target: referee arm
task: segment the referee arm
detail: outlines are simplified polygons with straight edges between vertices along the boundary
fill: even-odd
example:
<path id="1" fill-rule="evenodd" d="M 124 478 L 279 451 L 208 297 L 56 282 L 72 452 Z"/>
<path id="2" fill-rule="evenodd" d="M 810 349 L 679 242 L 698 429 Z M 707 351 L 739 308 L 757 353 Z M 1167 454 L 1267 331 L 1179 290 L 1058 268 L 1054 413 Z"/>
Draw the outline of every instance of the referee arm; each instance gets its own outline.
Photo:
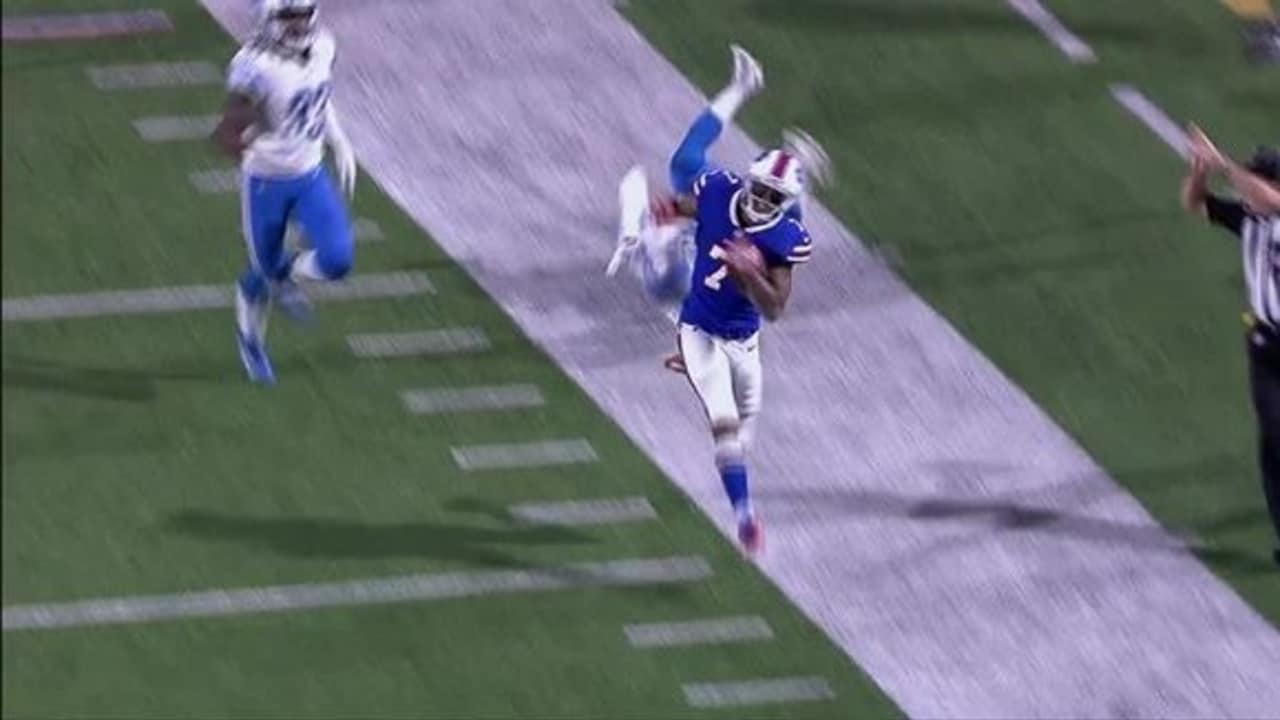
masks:
<path id="1" fill-rule="evenodd" d="M 1246 169 L 1235 162 L 1224 158 L 1221 168 L 1230 184 L 1255 213 L 1263 215 L 1271 215 L 1280 213 L 1280 188 Z"/>
<path id="2" fill-rule="evenodd" d="M 1207 163 L 1198 156 L 1192 156 L 1188 171 L 1182 182 L 1181 193 L 1181 202 L 1183 207 L 1187 212 L 1204 215 L 1207 213 L 1206 204 L 1209 197 L 1208 184 L 1209 168 Z"/>
<path id="3" fill-rule="evenodd" d="M 1184 181 L 1182 197 L 1184 207 L 1193 212 L 1202 211 L 1211 195 L 1207 191 L 1207 175 L 1212 172 L 1221 172 L 1245 204 L 1254 214 L 1268 215 L 1280 213 L 1280 187 L 1237 163 L 1219 151 L 1200 128 L 1191 124 L 1188 132 L 1189 150 L 1191 154 L 1191 171 Z"/>
<path id="4" fill-rule="evenodd" d="M 1182 183 L 1181 192 L 1181 204 L 1186 211 L 1208 219 L 1212 223 L 1224 228 L 1237 236 L 1242 232 L 1246 211 L 1244 205 L 1240 202 L 1220 197 L 1208 190 L 1208 178 L 1211 171 L 1210 165 L 1203 157 L 1192 154 L 1189 170 Z"/>

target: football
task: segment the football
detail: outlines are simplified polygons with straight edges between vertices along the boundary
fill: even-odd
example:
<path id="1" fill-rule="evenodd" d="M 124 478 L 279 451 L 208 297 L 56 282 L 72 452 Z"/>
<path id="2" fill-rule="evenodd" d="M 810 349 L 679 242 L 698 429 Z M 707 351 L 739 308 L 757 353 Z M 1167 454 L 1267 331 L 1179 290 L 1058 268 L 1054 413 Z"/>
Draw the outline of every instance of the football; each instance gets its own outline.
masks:
<path id="1" fill-rule="evenodd" d="M 759 248 L 753 243 L 748 241 L 742 243 L 743 249 L 746 255 L 751 261 L 753 271 L 760 274 L 764 273 L 766 265 L 763 255 Z"/>

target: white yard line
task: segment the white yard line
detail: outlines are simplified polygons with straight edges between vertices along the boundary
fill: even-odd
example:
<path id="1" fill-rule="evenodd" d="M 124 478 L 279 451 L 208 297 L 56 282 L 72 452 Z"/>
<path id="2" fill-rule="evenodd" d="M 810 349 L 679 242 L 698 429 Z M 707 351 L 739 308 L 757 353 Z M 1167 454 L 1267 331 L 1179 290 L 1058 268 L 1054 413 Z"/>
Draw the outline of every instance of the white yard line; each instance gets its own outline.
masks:
<path id="1" fill-rule="evenodd" d="M 427 415 L 466 412 L 507 410 L 540 407 L 546 404 L 545 396 L 536 385 L 526 384 L 445 388 L 415 389 L 403 391 L 401 397 L 406 409 L 412 414 Z"/>
<path id="2" fill-rule="evenodd" d="M 375 221 L 369 218 L 356 218 L 352 225 L 352 231 L 354 236 L 357 241 L 370 241 L 375 242 L 385 240 L 385 235 L 379 224 Z"/>
<path id="3" fill-rule="evenodd" d="M 1110 87 L 1111 94 L 1119 103 L 1176 153 L 1185 159 L 1189 154 L 1187 137 L 1181 126 L 1170 118 L 1163 110 L 1133 86 L 1117 84 Z"/>
<path id="4" fill-rule="evenodd" d="M 115 11 L 71 14 L 67 13 L 40 15 L 6 15 L 3 19 L 2 40 L 65 40 L 88 39 L 148 33 L 172 32 L 174 27 L 168 15 L 160 10 L 151 9 L 135 11 Z"/>
<path id="5" fill-rule="evenodd" d="M 234 303 L 233 281 L 224 284 L 165 287 L 97 292 L 93 293 L 7 298 L 2 303 L 4 322 L 29 322 L 105 316 L 168 313 L 233 307 Z M 434 293 L 434 287 L 426 275 L 419 272 L 394 272 L 390 273 L 355 275 L 342 282 L 308 284 L 305 291 L 308 297 L 318 301 L 331 302 L 408 296 Z"/>
<path id="6" fill-rule="evenodd" d="M 736 643 L 769 640 L 774 637 L 773 631 L 764 619 L 757 616 L 741 616 L 666 623 L 652 623 L 628 625 L 624 627 L 624 633 L 630 645 L 636 648 L 663 648 L 696 645 Z"/>
<path id="7" fill-rule="evenodd" d="M 165 88 L 200 85 L 213 85 L 222 84 L 224 77 L 221 69 L 211 63 L 202 61 L 188 61 L 122 65 L 92 66 L 85 70 L 95 86 L 102 90 L 128 90 Z"/>
<path id="8" fill-rule="evenodd" d="M 199 192 L 205 194 L 227 194 L 239 192 L 241 187 L 239 170 L 234 169 L 210 169 L 190 172 L 188 176 L 190 184 Z"/>
<path id="9" fill-rule="evenodd" d="M 417 575 L 330 583 L 215 590 L 168 595 L 119 597 L 67 602 L 10 606 L 3 609 L 4 632 L 115 624 L 142 623 L 185 618 L 202 618 L 376 604 L 413 602 L 575 588 L 695 582 L 712 576 L 712 568 L 702 557 L 690 556 L 647 559 L 628 559 L 525 570 L 477 571 Z"/>
<path id="10" fill-rule="evenodd" d="M 367 218 L 356 218 L 351 225 L 352 237 L 358 243 L 381 242 L 386 239 L 381 227 L 374 220 Z M 285 242 L 286 246 L 299 247 L 305 245 L 305 239 L 300 225 L 290 224 L 286 231 Z"/>
<path id="11" fill-rule="evenodd" d="M 1038 0 L 1007 0 L 1009 5 L 1033 25 L 1074 63 L 1095 63 L 1097 59 L 1091 47 L 1072 32 Z"/>
<path id="12" fill-rule="evenodd" d="M 515 469 L 598 462 L 599 458 L 593 447 L 583 438 L 574 439 L 462 446 L 452 448 L 451 452 L 459 468 L 468 471 Z"/>
<path id="13" fill-rule="evenodd" d="M 391 333 L 371 333 L 351 335 L 347 339 L 348 346 L 357 357 L 370 359 L 432 355 L 445 355 L 483 351 L 491 347 L 490 339 L 480 328 L 446 328 L 434 330 Z"/>
<path id="14" fill-rule="evenodd" d="M 700 708 L 719 707 L 736 707 L 807 701 L 831 700 L 837 697 L 825 679 L 818 677 L 789 677 L 785 678 L 766 678 L 724 682 L 695 683 L 685 684 L 683 690 L 689 706 Z"/>
<path id="15" fill-rule="evenodd" d="M 163 116 L 152 116 L 139 118 L 133 121 L 134 128 L 143 140 L 150 143 L 159 143 L 179 141 L 202 140 L 208 138 L 218 124 L 220 116 L 215 114 L 209 115 Z"/>
<path id="16" fill-rule="evenodd" d="M 518 521 L 529 524 L 544 525 L 583 526 L 654 520 L 659 516 L 645 497 L 627 497 L 615 499 L 574 500 L 561 502 L 527 503 L 514 505 L 507 509 L 509 514 Z"/>
<path id="17" fill-rule="evenodd" d="M 818 202 L 805 210 L 820 258 L 798 271 L 786 318 L 763 331 L 767 397 L 750 470 L 768 536 L 760 568 L 909 715 L 921 717 L 1266 716 L 1280 706 L 1280 634 L 1192 556 L 1030 399 L 880 262 Z M 435 0 L 428 4 L 369 1 L 325 10 L 343 50 L 337 89 L 362 166 L 702 509 L 728 538 L 734 525 L 716 475 L 706 420 L 684 380 L 661 369 L 660 358 L 674 346 L 671 326 L 634 285 L 602 274 L 614 245 L 617 182 L 634 162 L 645 162 L 650 178 L 665 178 L 667 158 L 707 100 L 604 0 L 502 3 L 503 13 L 475 0 Z M 737 128 L 728 128 L 713 155 L 738 168 L 761 149 Z M 239 0 L 204 0 L 226 27 L 243 27 L 245 8 Z"/>

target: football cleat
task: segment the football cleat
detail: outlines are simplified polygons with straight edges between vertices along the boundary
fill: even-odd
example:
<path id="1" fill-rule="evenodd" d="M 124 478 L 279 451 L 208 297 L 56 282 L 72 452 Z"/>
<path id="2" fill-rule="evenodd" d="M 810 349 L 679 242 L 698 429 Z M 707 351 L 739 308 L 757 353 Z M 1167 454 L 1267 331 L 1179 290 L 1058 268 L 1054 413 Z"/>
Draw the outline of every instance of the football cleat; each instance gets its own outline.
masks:
<path id="1" fill-rule="evenodd" d="M 275 380 L 274 372 L 270 361 L 261 342 L 245 335 L 237 330 L 237 342 L 242 363 L 249 378 L 253 382 L 263 384 L 273 384 Z"/>
<path id="2" fill-rule="evenodd" d="M 761 64 L 747 51 L 739 45 L 734 44 L 730 46 L 733 57 L 733 84 L 742 89 L 745 95 L 750 96 L 759 92 L 764 86 L 764 74 Z"/>
<path id="3" fill-rule="evenodd" d="M 738 523 L 738 538 L 744 549 L 747 553 L 753 555 L 759 552 L 763 545 L 763 534 L 761 525 L 758 519 L 754 515 L 750 515 Z"/>
<path id="4" fill-rule="evenodd" d="M 311 324 L 314 319 L 311 301 L 306 296 L 297 282 L 287 278 L 277 284 L 275 290 L 275 299 L 281 309 L 291 320 L 304 325 Z"/>

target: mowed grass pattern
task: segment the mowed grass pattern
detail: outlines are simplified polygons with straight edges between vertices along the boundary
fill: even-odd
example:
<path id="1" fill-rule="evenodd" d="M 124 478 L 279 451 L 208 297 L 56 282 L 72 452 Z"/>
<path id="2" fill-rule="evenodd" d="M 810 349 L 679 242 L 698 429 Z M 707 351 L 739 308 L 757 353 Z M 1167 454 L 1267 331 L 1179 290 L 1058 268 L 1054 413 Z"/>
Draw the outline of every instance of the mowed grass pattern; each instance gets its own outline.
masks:
<path id="1" fill-rule="evenodd" d="M 357 273 L 422 272 L 430 278 L 435 294 L 320 304 L 317 326 L 307 331 L 274 318 L 270 338 L 280 384 L 267 390 L 246 383 L 235 354 L 231 313 L 225 309 L 3 325 L 3 601 L 8 605 L 472 570 L 504 570 L 643 557 L 704 556 L 714 571 L 709 580 L 673 586 L 596 589 L 97 628 L 6 633 L 3 652 L 5 716 L 169 716 L 698 717 L 718 713 L 689 707 L 683 684 L 776 677 L 821 676 L 834 690 L 834 700 L 760 708 L 759 717 L 828 717 L 835 714 L 895 715 L 898 711 L 712 527 L 668 481 L 428 238 L 362 177 L 353 214 L 377 221 L 385 240 L 357 248 Z M 84 71 L 86 65 L 206 60 L 222 65 L 235 48 L 203 11 L 189 3 L 109 3 L 91 8 L 161 6 L 175 19 L 177 34 L 91 43 L 4 47 L 3 278 L 5 298 L 233 281 L 244 260 L 236 196 L 201 194 L 187 182 L 189 172 L 227 166 L 201 141 L 147 143 L 132 124 L 141 117 L 209 114 L 222 102 L 218 86 L 99 91 Z M 756 647 L 697 646 L 666 652 L 633 650 L 621 630 L 628 624 L 747 614 L 763 617 L 776 636 Z M 538 386 L 545 404 L 496 412 L 412 415 L 399 394 L 406 389 L 514 384 Z M 468 473 L 455 465 L 451 448 L 582 438 L 598 462 Z M 532 524 L 512 515 L 512 505 L 640 496 L 648 500 L 659 520 L 583 525 Z M 453 328 L 478 329 L 487 341 L 469 352 L 357 358 L 347 339 L 361 334 L 426 332 Z M 5 2 L 5 13 L 86 8 L 82 2 Z"/>
<path id="2" fill-rule="evenodd" d="M 1275 142 L 1280 68 L 1249 67 L 1242 58 L 1236 20 L 1220 3 L 1177 0 L 1126 3 L 1056 0 L 1044 4 L 1097 51 L 1097 64 L 1076 65 L 1003 3 L 980 0 L 816 0 L 793 3 L 679 0 L 637 0 L 626 5 L 627 16 L 703 90 L 711 93 L 724 82 L 728 43 L 741 43 L 765 64 L 767 88 L 738 118 L 761 143 L 776 142 L 781 127 L 798 124 L 825 143 L 840 174 L 840 184 L 822 198 L 851 229 L 902 258 L 901 274 L 912 287 L 1021 387 L 1166 526 L 1206 543 L 1199 555 L 1273 623 L 1280 622 L 1280 578 L 1269 556 L 1275 540 L 1264 510 L 1246 382 L 1239 250 L 1233 239 L 1183 214 L 1176 200 L 1183 162 L 1111 97 L 1108 86 L 1119 81 L 1137 87 L 1178 121 L 1197 120 L 1226 148 L 1243 155 L 1259 142 Z"/>

